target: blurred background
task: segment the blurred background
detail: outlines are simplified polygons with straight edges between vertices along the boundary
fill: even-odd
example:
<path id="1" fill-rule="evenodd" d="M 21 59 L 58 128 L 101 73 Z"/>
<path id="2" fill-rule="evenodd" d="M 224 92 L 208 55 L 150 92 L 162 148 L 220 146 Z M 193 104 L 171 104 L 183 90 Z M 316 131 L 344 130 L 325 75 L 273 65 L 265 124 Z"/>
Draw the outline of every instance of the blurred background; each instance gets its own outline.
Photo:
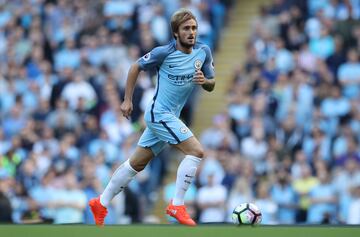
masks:
<path id="1" fill-rule="evenodd" d="M 142 117 L 146 105 L 151 101 L 155 87 L 154 72 L 141 73 L 134 94 L 134 109 L 130 122 L 122 116 L 119 109 L 124 94 L 127 72 L 131 64 L 154 47 L 165 44 L 171 39 L 169 20 L 172 13 L 182 6 L 191 9 L 198 19 L 198 40 L 209 45 L 214 54 L 217 86 L 213 94 L 195 90 L 183 111 L 182 118 L 191 127 L 206 149 L 206 156 L 198 172 L 196 180 L 187 193 L 186 203 L 192 216 L 201 223 L 230 221 L 233 208 L 242 202 L 254 202 L 262 211 L 264 224 L 360 224 L 360 8 L 360 0 L 116 0 L 0 0 L 0 223 L 79 223 L 94 224 L 86 202 L 101 193 L 117 166 L 126 160 L 134 149 L 145 126 Z M 166 223 L 173 220 L 165 218 L 165 206 L 173 195 L 177 166 L 183 155 L 168 147 L 112 202 L 106 224 L 153 223 Z"/>

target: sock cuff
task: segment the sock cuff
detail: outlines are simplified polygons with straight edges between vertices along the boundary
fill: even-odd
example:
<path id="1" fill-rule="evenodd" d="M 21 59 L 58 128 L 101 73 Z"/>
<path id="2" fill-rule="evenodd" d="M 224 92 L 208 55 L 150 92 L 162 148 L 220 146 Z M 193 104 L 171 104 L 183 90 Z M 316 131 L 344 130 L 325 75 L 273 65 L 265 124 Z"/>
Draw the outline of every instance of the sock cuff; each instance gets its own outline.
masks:
<path id="1" fill-rule="evenodd" d="M 202 159 L 198 157 L 191 155 L 186 155 L 184 159 L 187 159 L 197 163 L 200 163 Z"/>
<path id="2" fill-rule="evenodd" d="M 139 172 L 137 171 L 133 168 L 132 167 L 130 164 L 130 163 L 129 159 L 124 162 L 124 167 L 125 167 L 134 175 L 135 175 Z"/>

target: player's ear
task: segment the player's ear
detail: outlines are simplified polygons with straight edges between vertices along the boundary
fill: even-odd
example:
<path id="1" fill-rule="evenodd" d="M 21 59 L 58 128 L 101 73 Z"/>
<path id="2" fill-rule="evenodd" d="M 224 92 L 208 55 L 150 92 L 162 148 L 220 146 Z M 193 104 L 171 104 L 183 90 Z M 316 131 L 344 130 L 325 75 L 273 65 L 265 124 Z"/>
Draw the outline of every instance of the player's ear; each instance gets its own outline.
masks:
<path id="1" fill-rule="evenodd" d="M 179 36 L 178 32 L 174 32 L 173 34 L 176 40 Z"/>

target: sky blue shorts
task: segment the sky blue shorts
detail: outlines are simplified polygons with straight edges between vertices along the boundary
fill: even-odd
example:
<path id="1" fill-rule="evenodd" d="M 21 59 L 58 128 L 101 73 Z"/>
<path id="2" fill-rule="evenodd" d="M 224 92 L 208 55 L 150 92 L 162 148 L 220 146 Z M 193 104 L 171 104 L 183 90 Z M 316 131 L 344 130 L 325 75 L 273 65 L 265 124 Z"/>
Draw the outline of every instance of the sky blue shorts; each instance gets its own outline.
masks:
<path id="1" fill-rule="evenodd" d="M 163 116 L 163 118 L 157 122 L 146 121 L 147 126 L 145 130 L 139 140 L 138 145 L 147 148 L 151 148 L 151 149 L 155 156 L 159 154 L 163 149 L 167 143 L 172 144 L 178 144 L 184 141 L 193 136 L 193 134 L 187 126 L 178 118 L 174 115 L 167 116 Z"/>

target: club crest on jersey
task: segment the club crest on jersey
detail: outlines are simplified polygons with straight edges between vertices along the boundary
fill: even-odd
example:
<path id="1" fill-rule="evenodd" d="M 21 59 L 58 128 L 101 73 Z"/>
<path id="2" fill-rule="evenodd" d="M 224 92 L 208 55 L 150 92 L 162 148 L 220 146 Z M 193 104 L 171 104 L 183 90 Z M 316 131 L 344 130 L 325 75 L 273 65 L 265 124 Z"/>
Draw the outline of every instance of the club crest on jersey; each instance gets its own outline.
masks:
<path id="1" fill-rule="evenodd" d="M 144 61 L 148 61 L 149 60 L 151 56 L 150 52 L 146 54 L 142 57 L 144 60 Z"/>
<path id="2" fill-rule="evenodd" d="M 194 64 L 195 69 L 201 69 L 202 64 L 201 60 L 197 59 Z"/>
<path id="3" fill-rule="evenodd" d="M 181 133 L 184 134 L 188 132 L 188 128 L 186 127 L 181 127 L 180 130 Z"/>

